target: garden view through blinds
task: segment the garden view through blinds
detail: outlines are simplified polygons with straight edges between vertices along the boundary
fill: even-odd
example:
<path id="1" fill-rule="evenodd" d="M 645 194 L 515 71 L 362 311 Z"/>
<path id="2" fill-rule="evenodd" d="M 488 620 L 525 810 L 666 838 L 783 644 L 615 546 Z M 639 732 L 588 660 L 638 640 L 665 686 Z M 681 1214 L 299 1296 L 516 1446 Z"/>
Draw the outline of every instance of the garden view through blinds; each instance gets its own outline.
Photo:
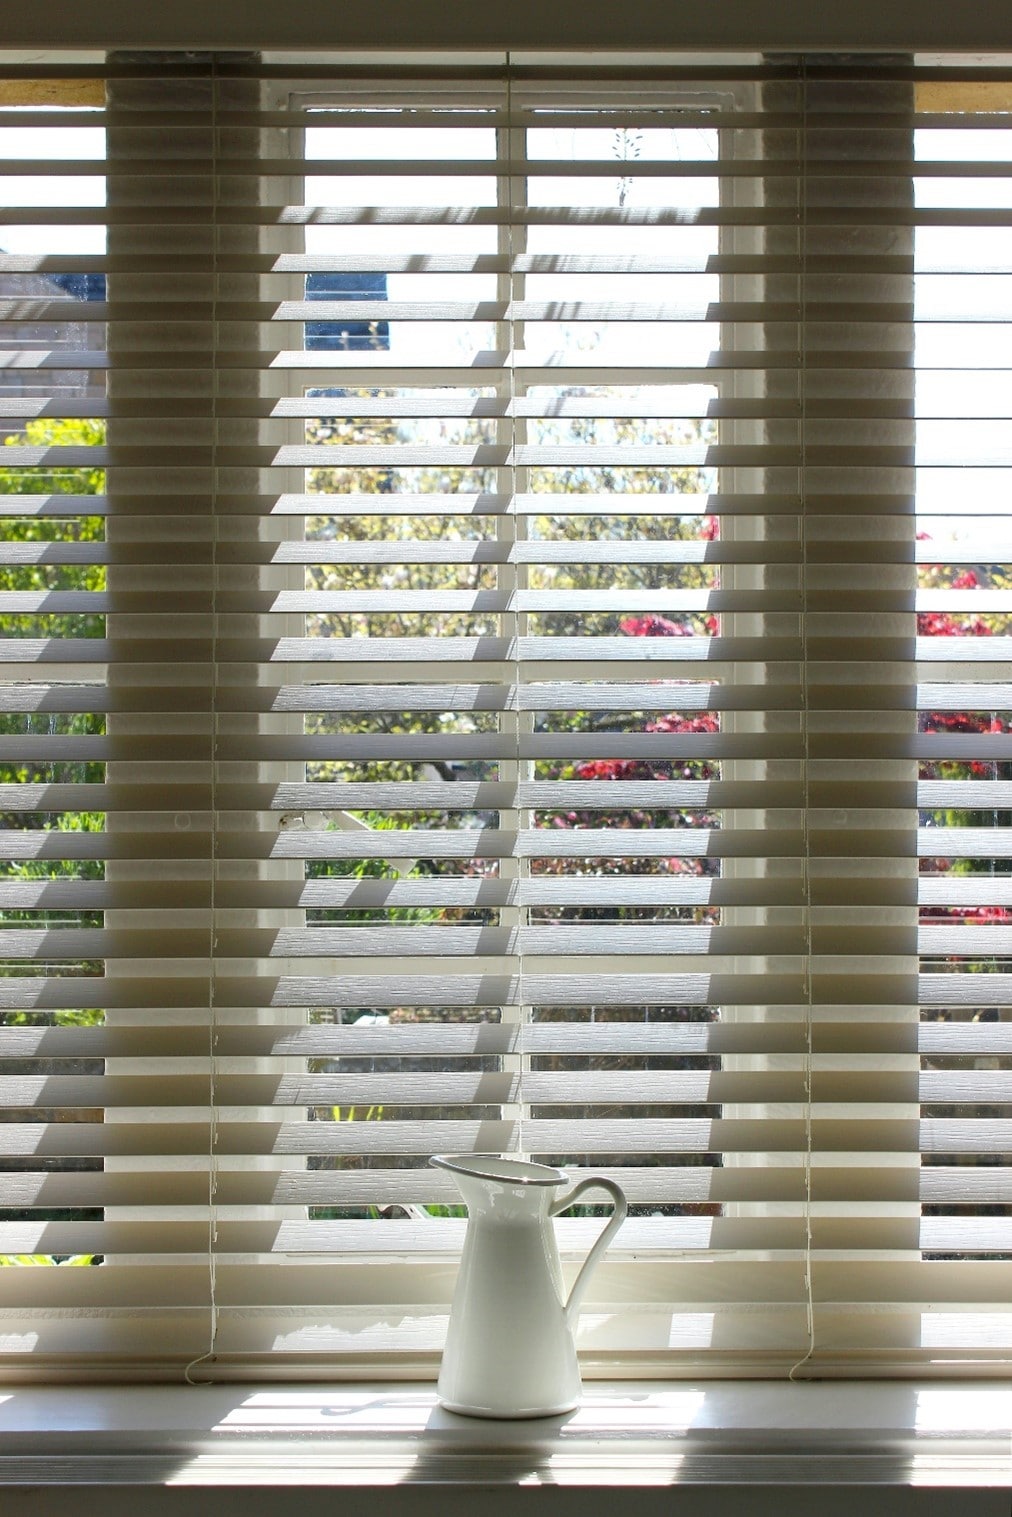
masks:
<path id="1" fill-rule="evenodd" d="M 345 60 L 137 54 L 7 71 L 0 83 L 0 478 L 2 1023 L 0 1333 L 12 1374 L 121 1372 L 126 1362 L 166 1376 L 259 1373 L 433 1373 L 464 1226 L 450 1175 L 427 1166 L 432 1152 L 505 1151 L 620 1180 L 631 1214 L 595 1280 L 580 1336 L 590 1370 L 834 1373 L 1005 1367 L 1012 1344 L 1007 821 L 1011 806 L 1008 450 L 1012 296 L 1011 79 L 996 68 L 897 58 L 670 60 L 600 69 L 524 58 L 381 67 Z M 602 1224 L 594 1206 L 557 1223 L 564 1253 L 575 1262 Z"/>

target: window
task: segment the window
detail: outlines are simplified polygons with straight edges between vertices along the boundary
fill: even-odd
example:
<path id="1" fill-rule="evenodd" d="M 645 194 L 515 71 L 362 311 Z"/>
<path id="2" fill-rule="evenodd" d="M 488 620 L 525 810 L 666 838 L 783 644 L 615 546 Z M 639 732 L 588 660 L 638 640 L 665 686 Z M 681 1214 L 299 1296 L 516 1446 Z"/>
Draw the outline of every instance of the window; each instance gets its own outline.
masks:
<path id="1" fill-rule="evenodd" d="M 629 1188 L 632 1216 L 600 1272 L 581 1329 L 588 1368 L 853 1373 L 1004 1363 L 1008 1351 L 1003 838 L 1007 721 L 1002 344 L 982 335 L 1012 277 L 1006 136 L 1012 88 L 994 72 L 899 60 L 658 59 L 650 68 L 478 59 L 382 68 L 355 60 L 140 55 L 109 60 L 99 121 L 91 65 L 11 70 L 0 141 L 10 167 L 5 424 L 4 660 L 1 1053 L 8 1062 L 1 1286 L 11 1364 L 25 1374 L 143 1364 L 167 1377 L 211 1354 L 215 1372 L 430 1373 L 437 1355 L 463 1222 L 433 1151 L 508 1150 L 613 1175 Z M 558 1224 L 565 1249 L 579 1256 L 601 1224 L 593 1207 Z"/>

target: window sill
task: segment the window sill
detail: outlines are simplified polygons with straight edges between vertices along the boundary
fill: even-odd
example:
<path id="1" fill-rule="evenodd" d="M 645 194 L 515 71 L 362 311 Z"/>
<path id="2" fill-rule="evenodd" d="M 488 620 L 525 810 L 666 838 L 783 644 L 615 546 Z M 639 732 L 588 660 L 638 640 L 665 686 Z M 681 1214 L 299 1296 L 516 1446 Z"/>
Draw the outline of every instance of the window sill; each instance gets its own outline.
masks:
<path id="1" fill-rule="evenodd" d="M 810 1514 L 815 1500 L 821 1517 L 852 1511 L 855 1498 L 870 1512 L 951 1514 L 957 1501 L 964 1517 L 1008 1517 L 1012 1487 L 1012 1389 L 1003 1383 L 685 1383 L 589 1384 L 582 1407 L 566 1417 L 513 1423 L 465 1419 L 440 1410 L 430 1386 L 11 1387 L 0 1391 L 0 1486 L 8 1487 L 22 1517 L 92 1513 L 99 1484 L 103 1517 L 168 1511 L 270 1514 L 339 1494 L 341 1517 L 360 1512 L 444 1513 L 480 1486 L 483 1517 L 518 1509 L 549 1486 L 555 1511 L 606 1512 L 615 1487 L 636 1487 L 639 1513 L 668 1512 L 675 1487 L 681 1515 L 740 1511 L 741 1486 L 749 1486 L 748 1513 Z"/>

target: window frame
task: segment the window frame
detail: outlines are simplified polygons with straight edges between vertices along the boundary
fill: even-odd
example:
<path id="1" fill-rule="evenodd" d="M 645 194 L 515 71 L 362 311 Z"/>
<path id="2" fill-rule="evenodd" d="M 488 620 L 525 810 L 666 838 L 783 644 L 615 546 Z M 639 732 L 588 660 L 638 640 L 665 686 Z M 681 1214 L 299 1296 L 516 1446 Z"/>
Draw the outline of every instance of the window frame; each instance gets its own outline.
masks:
<path id="1" fill-rule="evenodd" d="M 584 1324 L 588 1373 L 613 1371 L 617 1358 L 639 1373 L 667 1374 L 699 1371 L 703 1361 L 679 1355 L 679 1351 L 705 1347 L 713 1340 L 705 1335 L 712 1330 L 712 1300 L 735 1301 L 735 1282 L 721 1260 L 714 1260 L 708 1274 L 708 1294 L 699 1289 L 699 1282 L 684 1276 L 685 1288 L 677 1298 L 686 1310 L 680 1314 L 681 1338 L 673 1327 L 672 1302 L 683 1286 L 683 1273 L 673 1260 L 644 1264 L 642 1260 L 627 1260 L 617 1255 L 601 1267 L 599 1296 L 606 1303 L 637 1297 L 638 1346 L 629 1351 L 625 1327 L 619 1325 L 612 1310 L 587 1314 Z M 408 1262 L 390 1258 L 377 1263 L 374 1256 L 352 1258 L 337 1264 L 328 1258 L 326 1268 L 340 1272 L 342 1301 L 333 1311 L 351 1351 L 347 1358 L 340 1357 L 342 1372 L 376 1377 L 390 1374 L 392 1364 L 409 1376 L 424 1378 L 430 1374 L 439 1333 L 438 1312 L 423 1321 L 417 1338 L 409 1325 L 402 1342 L 409 1346 L 392 1352 L 377 1319 L 378 1311 L 402 1310 L 405 1322 L 422 1321 L 416 1310 L 422 1292 L 429 1305 L 446 1301 L 452 1279 L 452 1264 L 442 1252 Z M 290 1327 L 299 1310 L 289 1302 L 277 1303 L 275 1334 L 277 1344 L 284 1344 L 280 1373 L 317 1364 L 311 1330 Z M 767 1355 L 764 1349 L 722 1357 L 719 1350 L 709 1357 L 716 1373 L 742 1366 L 764 1373 L 776 1367 L 775 1354 Z M 255 1296 L 260 1278 L 251 1272 L 260 1267 L 254 1263 L 234 1265 L 234 1281 Z M 215 409 L 211 469 L 215 474 L 219 466 L 214 450 L 225 447 L 222 437 L 224 413 Z M 805 556 L 818 545 L 815 538 L 803 544 L 803 572 L 812 571 L 808 583 L 814 583 L 817 555 Z M 807 335 L 799 331 L 809 319 L 802 300 L 798 327 L 804 352 Z M 227 1331 L 220 1338 L 222 1358 L 227 1360 L 232 1351 Z M 905 1266 L 890 1263 L 884 1268 L 890 1279 L 898 1276 Z M 208 1052 L 213 1056 L 216 1030 L 212 1011 Z M 224 566 L 222 558 L 215 558 L 212 565 L 216 585 Z M 748 299 L 747 275 L 746 283 L 735 288 L 734 299 Z M 806 1221 L 812 1221 L 812 1195 L 810 1189 L 805 1199 Z M 747 437 L 748 429 L 738 433 L 736 421 L 724 438 Z M 777 1335 L 774 1311 L 770 1313 L 770 1348 Z M 809 1080 L 813 1072 L 811 1040 L 806 1051 Z M 744 1314 L 754 1312 L 752 1299 L 740 1302 Z M 378 1302 L 377 1277 L 382 1276 L 383 1302 Z M 242 1315 L 234 1300 L 228 1306 L 236 1319 Z M 217 1316 L 212 1277 L 211 1317 Z M 212 1144 L 211 1173 L 213 1187 L 215 1176 L 215 1156 Z M 295 583 L 294 573 L 286 578 L 282 571 L 281 584 Z M 212 1074 L 211 1106 L 217 1106 Z M 741 340 L 739 332 L 727 339 L 731 345 Z M 811 1091 L 809 1087 L 808 1120 L 811 1124 Z M 803 672 L 806 686 L 812 677 L 807 669 Z M 257 772 L 257 783 L 263 783 L 263 772 Z M 216 1112 L 211 1120 L 212 1133 L 217 1120 Z M 837 1269 L 835 1278 L 843 1278 L 843 1272 Z M 266 398 L 262 387 L 257 399 Z M 296 1061 L 293 1072 L 303 1066 Z M 286 967 L 279 963 L 279 970 L 286 973 Z M 218 362 L 216 349 L 212 367 Z M 810 1007 L 809 1038 L 812 1030 Z M 215 264 L 215 279 L 220 272 Z M 261 371 L 270 377 L 270 369 Z M 728 396 L 737 400 L 737 392 Z M 287 783 L 287 773 L 280 782 Z"/>

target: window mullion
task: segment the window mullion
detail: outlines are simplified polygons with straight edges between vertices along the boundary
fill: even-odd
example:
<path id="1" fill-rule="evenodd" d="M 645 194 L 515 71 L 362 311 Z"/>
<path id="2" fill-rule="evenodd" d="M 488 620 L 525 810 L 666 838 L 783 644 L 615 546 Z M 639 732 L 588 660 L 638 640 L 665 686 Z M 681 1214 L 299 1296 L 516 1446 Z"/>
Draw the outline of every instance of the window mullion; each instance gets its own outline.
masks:
<path id="1" fill-rule="evenodd" d="M 523 1003 L 523 938 L 531 918 L 525 887 L 532 865 L 518 847 L 521 833 L 533 827 L 533 809 L 519 803 L 518 787 L 533 776 L 533 761 L 521 756 L 521 735 L 533 732 L 533 713 L 522 709 L 521 690 L 527 676 L 521 653 L 529 618 L 518 606 L 518 593 L 529 586 L 529 567 L 515 551 L 517 543 L 528 540 L 529 517 L 518 510 L 518 497 L 528 489 L 529 471 L 518 462 L 518 450 L 527 438 L 527 423 L 516 402 L 528 393 L 518 376 L 518 359 L 522 357 L 524 327 L 514 311 L 524 296 L 525 275 L 517 269 L 517 260 L 526 250 L 525 226 L 513 211 L 526 205 L 526 177 L 514 170 L 526 156 L 526 130 L 512 116 L 510 88 L 507 80 L 505 122 L 496 132 L 499 155 L 511 171 L 497 175 L 499 202 L 505 212 L 497 231 L 498 250 L 508 264 L 497 280 L 497 294 L 510 314 L 496 325 L 496 346 L 507 358 L 499 391 L 506 403 L 506 413 L 497 423 L 498 440 L 508 451 L 508 463 L 497 471 L 496 489 L 511 505 L 496 519 L 496 540 L 506 546 L 510 557 L 498 567 L 498 582 L 504 595 L 508 594 L 513 608 L 500 616 L 500 635 L 513 652 L 506 678 L 514 690 L 514 704 L 501 713 L 505 755 L 497 763 L 498 779 L 514 789 L 514 803 L 498 812 L 498 825 L 517 840 L 511 855 L 500 860 L 498 877 L 514 886 L 513 902 L 500 908 L 500 923 L 514 934 L 518 1004 L 501 1007 L 503 1024 L 519 1028 L 516 1052 L 503 1056 L 503 1071 L 518 1075 L 518 1099 L 502 1107 L 503 1120 L 515 1125 L 517 1151 L 524 1151 L 524 1122 L 530 1111 L 523 1084 L 532 1060 L 525 1050 L 525 1031 L 532 1009 Z M 507 757 L 505 752 L 511 733 L 514 751 Z"/>

